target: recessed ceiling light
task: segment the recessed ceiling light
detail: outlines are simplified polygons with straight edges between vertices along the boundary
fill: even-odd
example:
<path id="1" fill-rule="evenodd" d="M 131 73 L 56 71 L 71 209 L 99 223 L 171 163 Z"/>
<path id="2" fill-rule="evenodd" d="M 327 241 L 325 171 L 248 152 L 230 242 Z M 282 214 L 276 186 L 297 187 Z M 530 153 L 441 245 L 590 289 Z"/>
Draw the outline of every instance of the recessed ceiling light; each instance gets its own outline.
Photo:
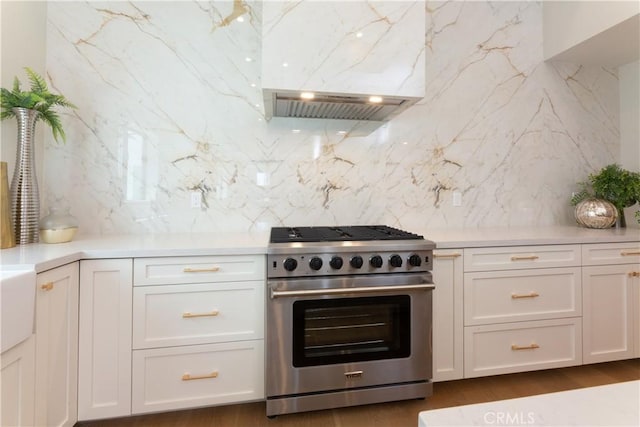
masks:
<path id="1" fill-rule="evenodd" d="M 381 103 L 383 101 L 382 97 L 378 96 L 370 96 L 369 98 L 369 102 L 374 103 Z"/>
<path id="2" fill-rule="evenodd" d="M 286 67 L 284 68 L 288 67 L 289 64 L 287 62 L 283 62 L 285 63 L 282 63 L 282 67 Z"/>
<path id="3" fill-rule="evenodd" d="M 255 83 L 251 83 L 250 86 L 252 87 L 256 87 L 256 84 Z"/>
<path id="4" fill-rule="evenodd" d="M 247 62 L 252 62 L 253 60 L 252 58 L 248 57 L 246 57 L 245 60 Z"/>
<path id="5" fill-rule="evenodd" d="M 310 92 L 303 92 L 300 94 L 300 98 L 303 99 L 314 99 L 315 95 L 314 93 Z"/>
<path id="6" fill-rule="evenodd" d="M 356 35 L 357 38 L 359 38 L 363 37 L 363 33 L 361 32 L 357 32 Z"/>
<path id="7" fill-rule="evenodd" d="M 239 16 L 238 18 L 237 16 L 237 21 L 240 22 L 244 22 L 244 18 L 243 16 Z"/>
<path id="8" fill-rule="evenodd" d="M 348 132 L 344 130 L 341 130 L 336 133 L 340 135 L 344 135 Z"/>
<path id="9" fill-rule="evenodd" d="M 301 130 L 299 129 L 292 129 L 292 133 L 296 134 L 301 132 Z"/>

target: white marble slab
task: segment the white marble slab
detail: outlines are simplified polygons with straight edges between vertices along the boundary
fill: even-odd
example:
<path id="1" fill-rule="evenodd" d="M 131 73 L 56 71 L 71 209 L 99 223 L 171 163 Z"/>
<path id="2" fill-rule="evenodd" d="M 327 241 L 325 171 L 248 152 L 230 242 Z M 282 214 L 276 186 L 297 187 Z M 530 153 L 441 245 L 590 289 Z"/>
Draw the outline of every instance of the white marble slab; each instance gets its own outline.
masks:
<path id="1" fill-rule="evenodd" d="M 426 65 L 425 98 L 368 136 L 353 135 L 349 125 L 335 120 L 265 120 L 261 89 L 262 1 L 123 1 L 48 2 L 46 76 L 52 89 L 63 94 L 79 108 L 61 113 L 68 143 L 58 146 L 45 131 L 44 170 L 40 178 L 44 206 L 67 206 L 80 223 L 79 234 L 131 234 L 265 230 L 274 225 L 386 224 L 410 230 L 450 227 L 534 226 L 573 223 L 569 195 L 588 174 L 619 158 L 619 83 L 616 69 L 544 61 L 542 46 L 542 3 L 534 1 L 487 2 L 427 1 L 421 11 L 427 19 L 423 43 Z M 361 30 L 365 35 L 393 28 L 397 1 L 383 7 L 364 1 L 370 25 Z M 201 193 L 204 203 L 201 209 L 190 208 L 191 192 Z M 366 57 L 361 63 L 385 63 L 393 58 Z M 451 205 L 454 190 L 462 194 L 462 207 Z M 337 10 L 343 2 L 331 2 L 331 10 Z M 335 48 L 348 49 L 348 39 Z M 295 12 L 297 1 L 286 2 Z"/>
<path id="2" fill-rule="evenodd" d="M 425 411 L 419 413 L 418 420 L 419 427 L 478 426 L 635 426 L 640 425 L 640 380 L 613 384 L 506 400 Z"/>

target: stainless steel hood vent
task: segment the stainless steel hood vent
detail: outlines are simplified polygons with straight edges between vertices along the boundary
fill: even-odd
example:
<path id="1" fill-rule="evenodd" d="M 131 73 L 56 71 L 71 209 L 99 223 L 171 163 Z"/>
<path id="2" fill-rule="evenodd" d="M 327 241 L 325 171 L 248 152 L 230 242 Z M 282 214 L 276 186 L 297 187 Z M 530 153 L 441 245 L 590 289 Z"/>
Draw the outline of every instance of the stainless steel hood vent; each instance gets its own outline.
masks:
<path id="1" fill-rule="evenodd" d="M 274 116 L 281 117 L 348 120 L 375 121 L 386 121 L 415 103 L 420 98 L 412 99 L 395 98 L 385 97 L 380 103 L 373 103 L 369 101 L 369 96 L 320 94 L 316 93 L 314 99 L 301 99 L 298 92 L 294 94 L 288 93 L 275 92 L 265 96 L 265 111 L 268 119 Z"/>

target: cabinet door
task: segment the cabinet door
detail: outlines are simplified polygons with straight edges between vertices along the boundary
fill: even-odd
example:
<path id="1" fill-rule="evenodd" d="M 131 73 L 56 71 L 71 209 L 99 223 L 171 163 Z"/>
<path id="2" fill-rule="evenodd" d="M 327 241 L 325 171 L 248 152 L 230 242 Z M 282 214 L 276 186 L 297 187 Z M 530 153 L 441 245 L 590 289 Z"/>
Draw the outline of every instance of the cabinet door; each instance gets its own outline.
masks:
<path id="1" fill-rule="evenodd" d="M 133 351 L 133 414 L 191 408 L 201 406 L 227 404 L 264 399 L 264 340 L 256 340 L 187 346 L 179 346 Z"/>
<path id="2" fill-rule="evenodd" d="M 79 334 L 78 415 L 79 420 L 87 420 L 131 415 L 131 371 L 132 307 L 132 259 L 112 259 L 110 260 L 94 260 L 80 261 L 80 321 Z"/>
<path id="3" fill-rule="evenodd" d="M 35 424 L 50 426 L 73 426 L 77 419 L 77 378 L 78 294 L 79 280 L 78 261 L 61 267 L 46 271 L 37 275 L 35 332 L 36 336 L 36 379 Z"/>
<path id="4" fill-rule="evenodd" d="M 16 345 L 3 353 L 0 358 L 1 362 L 0 373 L 1 383 L 0 406 L 0 426 L 29 426 L 34 425 L 35 376 L 35 360 L 35 338 L 32 334 L 28 339 Z"/>
<path id="5" fill-rule="evenodd" d="M 139 286 L 134 288 L 133 333 L 133 348 L 137 349 L 246 340 L 262 339 L 264 335 L 264 320 L 265 292 L 264 281 L 169 285 L 159 286 Z"/>
<path id="6" fill-rule="evenodd" d="M 582 315 L 581 270 L 577 267 L 534 269 L 464 273 L 464 326 L 522 321 L 549 319 L 565 317 L 577 317 Z"/>
<path id="7" fill-rule="evenodd" d="M 636 265 L 624 265 L 583 266 L 583 310 L 584 350 L 583 357 L 584 363 L 593 363 L 632 358 L 634 354 L 634 346 L 633 339 L 634 327 L 633 322 L 634 318 L 633 283 L 635 278 L 631 273 L 638 270 Z"/>
<path id="8" fill-rule="evenodd" d="M 433 275 L 435 287 L 433 298 L 433 381 L 441 381 L 459 379 L 463 377 L 463 285 L 463 268 L 462 250 L 435 250 L 434 255 Z"/>

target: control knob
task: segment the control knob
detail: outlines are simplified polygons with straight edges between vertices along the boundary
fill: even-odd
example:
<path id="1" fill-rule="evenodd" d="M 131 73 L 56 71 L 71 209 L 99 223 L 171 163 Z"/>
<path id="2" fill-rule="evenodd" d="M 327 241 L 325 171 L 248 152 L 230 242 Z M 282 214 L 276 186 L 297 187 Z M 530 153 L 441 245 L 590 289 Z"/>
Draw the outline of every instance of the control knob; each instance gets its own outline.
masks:
<path id="1" fill-rule="evenodd" d="M 361 256 L 357 255 L 355 256 L 354 256 L 350 259 L 350 263 L 351 267 L 358 269 L 360 269 L 363 265 L 363 259 Z"/>
<path id="2" fill-rule="evenodd" d="M 369 261 L 370 265 L 375 268 L 379 268 L 382 267 L 383 263 L 382 257 L 378 255 L 375 255 L 371 257 Z"/>
<path id="3" fill-rule="evenodd" d="M 317 257 L 312 257 L 309 262 L 309 265 L 312 270 L 319 270 L 322 268 L 323 262 L 321 258 Z"/>
<path id="4" fill-rule="evenodd" d="M 295 270 L 296 269 L 298 264 L 296 260 L 292 258 L 286 258 L 283 264 L 285 270 L 290 272 Z"/>
<path id="5" fill-rule="evenodd" d="M 420 266 L 422 261 L 420 256 L 416 254 L 412 254 L 409 258 L 409 260 L 408 261 L 410 266 L 414 267 L 418 267 Z"/>
<path id="6" fill-rule="evenodd" d="M 329 264 L 331 267 L 332 268 L 337 270 L 342 268 L 343 264 L 343 260 L 341 257 L 337 256 L 333 256 L 331 259 Z"/>
<path id="7" fill-rule="evenodd" d="M 390 265 L 395 268 L 398 268 L 402 266 L 403 262 L 402 258 L 399 255 L 395 254 L 391 256 L 389 260 Z"/>

